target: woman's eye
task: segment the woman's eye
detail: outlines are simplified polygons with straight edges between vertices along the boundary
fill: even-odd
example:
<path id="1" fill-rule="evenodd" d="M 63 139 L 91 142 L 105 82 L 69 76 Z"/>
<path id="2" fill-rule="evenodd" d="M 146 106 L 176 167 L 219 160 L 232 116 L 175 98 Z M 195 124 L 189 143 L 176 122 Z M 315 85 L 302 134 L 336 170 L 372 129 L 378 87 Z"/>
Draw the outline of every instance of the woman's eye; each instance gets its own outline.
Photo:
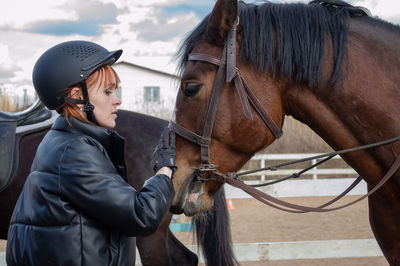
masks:
<path id="1" fill-rule="evenodd" d="M 112 93 L 112 91 L 111 90 L 107 90 L 105 91 L 106 95 L 111 95 Z"/>
<path id="2" fill-rule="evenodd" d="M 203 84 L 199 83 L 187 83 L 185 88 L 184 93 L 186 97 L 191 97 L 197 94 L 199 91 L 203 86 Z"/>

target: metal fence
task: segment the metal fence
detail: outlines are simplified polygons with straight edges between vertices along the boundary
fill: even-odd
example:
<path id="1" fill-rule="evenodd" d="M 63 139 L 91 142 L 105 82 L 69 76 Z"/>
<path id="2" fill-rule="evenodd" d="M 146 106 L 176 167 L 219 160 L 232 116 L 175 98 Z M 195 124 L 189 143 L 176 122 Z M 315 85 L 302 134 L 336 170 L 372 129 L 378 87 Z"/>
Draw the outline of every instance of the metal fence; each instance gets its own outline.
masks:
<path id="1" fill-rule="evenodd" d="M 258 168 L 264 168 L 268 166 L 273 165 L 277 162 L 284 162 L 306 158 L 313 157 L 320 155 L 320 153 L 292 153 L 288 154 L 257 154 L 251 158 L 251 162 L 259 162 L 255 164 L 248 164 L 251 166 L 247 169 Z M 303 175 L 307 176 L 312 176 L 312 179 L 318 179 L 318 176 L 330 177 L 334 176 L 338 178 L 349 177 L 356 177 L 357 173 L 345 163 L 340 156 L 336 156 L 331 159 L 333 160 L 340 161 L 341 168 L 326 168 L 324 164 L 315 167 L 304 173 Z M 300 171 L 304 168 L 290 168 L 286 167 L 286 168 L 273 171 L 263 171 L 256 173 L 250 175 L 260 177 L 256 180 L 264 181 L 267 179 L 271 179 L 271 177 L 278 177 L 287 176 Z M 322 159 L 314 159 L 310 160 L 308 164 L 301 164 L 305 167 L 316 163 Z M 295 167 L 298 165 L 294 165 Z"/>
<path id="2" fill-rule="evenodd" d="M 322 164 L 304 173 L 302 178 L 296 178 L 288 180 L 273 185 L 257 188 L 262 191 L 276 197 L 296 197 L 319 196 L 333 196 L 338 195 L 350 186 L 357 176 L 357 173 L 351 168 L 338 156 L 335 156 L 329 164 Z M 296 154 L 256 154 L 242 169 L 242 171 L 266 167 L 284 162 L 317 156 L 320 153 L 300 153 Z M 302 163 L 299 165 L 293 165 L 273 171 L 264 171 L 241 177 L 247 184 L 254 185 L 285 177 L 298 172 L 310 165 L 315 163 L 322 159 L 316 159 L 306 163 Z M 230 186 L 225 186 L 225 190 L 228 198 L 249 198 L 250 196 L 241 190 Z M 361 195 L 366 193 L 367 189 L 366 183 L 363 181 L 347 194 L 349 195 Z"/>

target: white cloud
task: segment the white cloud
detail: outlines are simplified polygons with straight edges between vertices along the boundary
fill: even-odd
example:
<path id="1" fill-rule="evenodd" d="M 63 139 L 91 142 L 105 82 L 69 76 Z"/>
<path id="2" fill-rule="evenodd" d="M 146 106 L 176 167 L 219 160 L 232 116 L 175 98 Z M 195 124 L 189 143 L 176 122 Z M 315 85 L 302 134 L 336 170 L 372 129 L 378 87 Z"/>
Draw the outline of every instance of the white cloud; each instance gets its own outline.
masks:
<path id="1" fill-rule="evenodd" d="M 8 68 L 13 68 L 13 76 L 6 80 L 0 80 L 0 83 L 11 83 L 20 86 L 24 85 L 31 86 L 31 77 L 34 64 L 41 54 L 48 48 L 60 42 L 80 38 L 80 36 L 74 36 L 62 37 L 29 33 L 20 31 L 8 31 L 0 30 L 0 43 L 3 45 L 0 47 L 2 55 L 7 53 L 8 55 L 5 63 Z M 3 69 L 0 68 L 0 76 Z"/>
<path id="2" fill-rule="evenodd" d="M 13 63 L 9 56 L 9 49 L 7 44 L 0 43 L 0 67 L 3 69 L 7 68 L 11 68 L 13 64 Z"/>
<path id="3" fill-rule="evenodd" d="M 64 19 L 73 20 L 77 20 L 77 15 L 72 11 L 60 8 L 64 4 L 69 0 L 49 0 L 45 1 L 41 0 L 36 1 L 22 0 L 14 0 L 12 1 L 7 1 L 6 5 L 3 1 L 0 10 L 0 28 L 18 29 L 22 29 L 33 21 L 46 20 Z"/>

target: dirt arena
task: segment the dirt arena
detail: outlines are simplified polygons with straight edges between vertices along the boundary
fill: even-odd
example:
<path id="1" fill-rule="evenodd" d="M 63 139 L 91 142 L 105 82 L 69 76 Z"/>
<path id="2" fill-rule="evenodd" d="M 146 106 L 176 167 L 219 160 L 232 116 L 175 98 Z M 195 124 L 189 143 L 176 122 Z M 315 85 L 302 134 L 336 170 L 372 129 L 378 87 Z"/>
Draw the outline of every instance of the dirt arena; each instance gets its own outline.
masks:
<path id="1" fill-rule="evenodd" d="M 374 238 L 369 225 L 368 218 L 367 200 L 363 200 L 355 205 L 334 212 L 322 213 L 293 214 L 273 209 L 253 199 L 231 199 L 235 210 L 230 210 L 232 236 L 234 243 L 268 242 L 287 241 L 328 240 L 361 239 L 365 239 Z M 370 257 L 368 258 L 323 259 L 307 260 L 291 260 L 248 262 L 240 262 L 244 266 L 259 266 L 263 265 L 272 266 L 317 266 L 321 265 L 326 266 L 336 265 L 341 266 L 389 266 L 384 257 Z M 285 199 L 293 203 L 310 206 L 317 206 L 330 200 L 330 197 L 309 197 L 305 198 L 291 198 Z M 184 244 L 193 244 L 193 236 L 189 233 L 180 232 L 175 234 Z M 359 197 L 357 196 L 347 196 L 341 202 L 346 203 Z"/>
<path id="2" fill-rule="evenodd" d="M 373 237 L 368 221 L 367 199 L 361 202 L 341 210 L 328 213 L 291 214 L 276 210 L 264 205 L 253 199 L 232 199 L 234 210 L 230 210 L 232 236 L 235 243 L 269 242 L 286 241 L 329 240 L 360 239 L 368 239 Z M 389 266 L 383 257 L 371 257 L 369 258 L 322 259 L 308 260 L 290 260 L 247 262 L 240 262 L 244 266 L 259 266 L 263 265 L 270 266 L 329 266 L 333 265 L 342 266 Z M 316 206 L 329 200 L 329 197 L 309 197 L 305 198 L 289 198 L 288 200 L 293 203 L 312 206 Z M 184 243 L 188 245 L 194 244 L 192 233 L 182 232 L 178 232 L 174 234 Z M 344 203 L 356 198 L 355 196 L 347 196 L 341 201 Z M 0 241 L 0 251 L 5 251 L 5 241 Z M 182 222 L 188 222 L 187 218 L 180 216 L 179 219 Z"/>

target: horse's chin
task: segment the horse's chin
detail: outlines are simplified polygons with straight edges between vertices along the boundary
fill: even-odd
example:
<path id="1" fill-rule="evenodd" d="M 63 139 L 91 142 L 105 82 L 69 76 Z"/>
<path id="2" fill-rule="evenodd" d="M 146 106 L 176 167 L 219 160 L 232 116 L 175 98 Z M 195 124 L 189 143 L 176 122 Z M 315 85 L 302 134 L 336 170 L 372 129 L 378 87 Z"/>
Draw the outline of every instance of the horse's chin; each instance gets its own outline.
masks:
<path id="1" fill-rule="evenodd" d="M 170 212 L 174 214 L 181 214 L 183 213 L 187 216 L 192 216 L 199 213 L 210 210 L 213 206 L 214 202 L 213 193 L 210 193 L 206 183 L 198 181 L 190 177 L 185 180 L 184 185 L 180 189 L 177 196 L 177 200 L 174 202 L 170 208 Z"/>
<path id="2" fill-rule="evenodd" d="M 192 194 L 189 194 L 184 204 L 184 208 L 183 208 L 185 216 L 191 216 L 210 210 L 213 206 L 214 202 L 214 198 L 204 194 L 194 193 L 190 193 Z"/>

